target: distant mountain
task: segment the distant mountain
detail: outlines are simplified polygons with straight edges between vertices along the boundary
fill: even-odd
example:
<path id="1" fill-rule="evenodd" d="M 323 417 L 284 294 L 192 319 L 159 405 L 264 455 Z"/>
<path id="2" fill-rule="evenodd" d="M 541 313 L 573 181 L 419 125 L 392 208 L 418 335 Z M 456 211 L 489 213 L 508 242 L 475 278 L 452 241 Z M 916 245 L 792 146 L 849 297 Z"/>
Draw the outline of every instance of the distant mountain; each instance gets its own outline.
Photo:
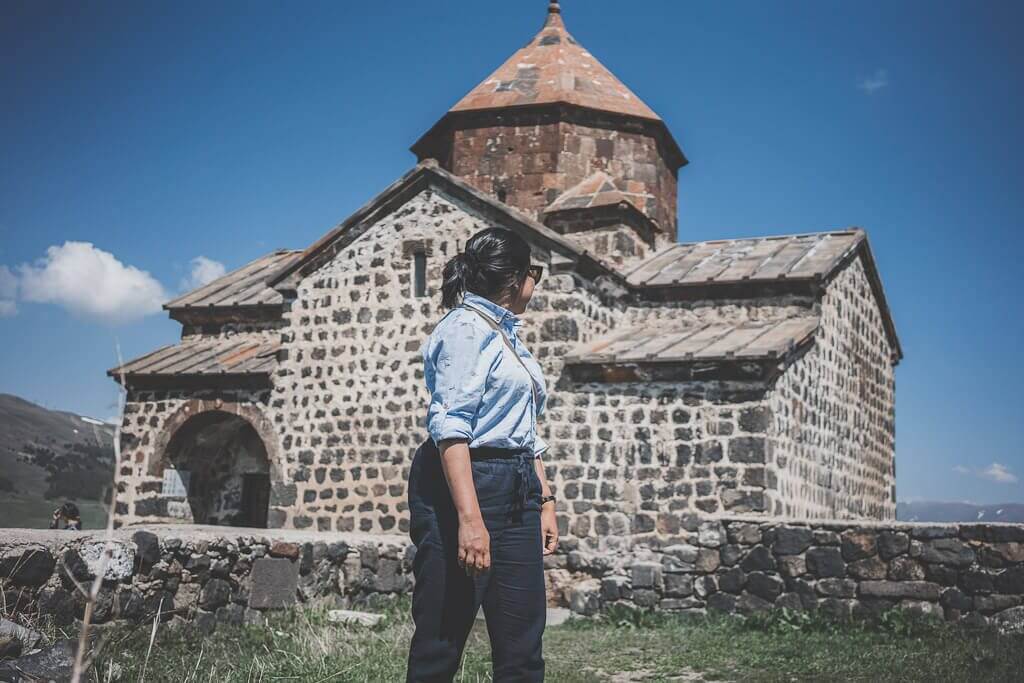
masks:
<path id="1" fill-rule="evenodd" d="M 48 524 L 52 510 L 67 500 L 72 500 L 81 508 L 85 527 L 102 525 L 105 515 L 102 503 L 112 484 L 114 465 L 113 443 L 114 427 L 99 420 L 59 411 L 53 411 L 10 394 L 0 394 L 0 527 L 44 527 Z"/>
<path id="2" fill-rule="evenodd" d="M 901 521 L 916 522 L 993 522 L 1020 523 L 1024 522 L 1024 504 L 1016 503 L 981 505 L 959 502 L 919 501 L 917 502 L 901 502 L 897 504 L 897 519 Z"/>

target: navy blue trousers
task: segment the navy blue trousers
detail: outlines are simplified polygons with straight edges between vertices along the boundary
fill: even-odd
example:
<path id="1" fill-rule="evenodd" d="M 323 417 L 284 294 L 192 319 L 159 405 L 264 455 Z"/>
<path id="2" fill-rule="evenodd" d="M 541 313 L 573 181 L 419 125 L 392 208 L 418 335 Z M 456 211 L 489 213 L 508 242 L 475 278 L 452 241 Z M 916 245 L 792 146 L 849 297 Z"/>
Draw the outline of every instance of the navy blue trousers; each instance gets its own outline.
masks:
<path id="1" fill-rule="evenodd" d="M 497 683 L 543 681 L 544 675 L 542 644 L 546 607 L 540 515 L 541 486 L 529 454 L 493 449 L 471 450 L 471 465 L 477 497 L 490 539 L 491 568 L 478 577 L 469 577 L 457 563 L 458 533 L 457 517 L 435 444 L 429 439 L 417 449 L 410 471 L 408 487 L 411 538 L 417 549 L 413 566 L 415 583 L 411 610 L 415 626 L 408 659 L 407 683 L 451 682 L 458 670 L 467 638 L 479 608 L 483 607 L 492 652 L 493 678 Z"/>

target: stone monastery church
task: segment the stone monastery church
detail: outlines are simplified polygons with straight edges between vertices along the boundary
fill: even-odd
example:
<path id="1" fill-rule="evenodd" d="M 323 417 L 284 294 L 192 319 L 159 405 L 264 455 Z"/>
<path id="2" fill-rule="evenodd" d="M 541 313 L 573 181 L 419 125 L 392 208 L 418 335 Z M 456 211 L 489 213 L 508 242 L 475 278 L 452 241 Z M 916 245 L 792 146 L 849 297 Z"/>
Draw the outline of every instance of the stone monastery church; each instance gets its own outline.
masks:
<path id="1" fill-rule="evenodd" d="M 562 536 L 583 548 L 600 549 L 647 537 L 671 537 L 696 514 L 889 519 L 895 515 L 894 369 L 902 353 L 866 233 L 857 228 L 797 235 L 676 243 L 677 177 L 687 159 L 666 123 L 567 32 L 557 1 L 551 3 L 541 32 L 460 100 L 412 146 L 418 164 L 311 246 L 296 251 L 276 251 L 164 306 L 182 326 L 181 340 L 109 371 L 127 390 L 118 478 L 117 523 L 155 522 L 400 533 L 407 532 L 406 482 L 411 456 L 425 436 L 426 402 L 419 347 L 440 317 L 441 268 L 478 229 L 500 225 L 525 236 L 546 273 L 524 318 L 523 338 L 545 369 L 551 396 L 539 429 L 551 446 L 544 459 L 555 494 Z"/>

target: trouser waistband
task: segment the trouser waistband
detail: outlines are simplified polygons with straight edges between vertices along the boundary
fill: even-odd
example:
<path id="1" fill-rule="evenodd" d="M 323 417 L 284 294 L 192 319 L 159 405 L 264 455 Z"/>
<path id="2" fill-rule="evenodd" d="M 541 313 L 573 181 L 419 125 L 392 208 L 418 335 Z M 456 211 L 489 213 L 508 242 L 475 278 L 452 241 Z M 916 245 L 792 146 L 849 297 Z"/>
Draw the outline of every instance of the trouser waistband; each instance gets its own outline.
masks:
<path id="1" fill-rule="evenodd" d="M 518 449 L 484 446 L 470 448 L 470 455 L 471 459 L 479 460 L 498 459 L 507 459 L 528 457 L 532 457 L 532 453 L 527 449 Z"/>
<path id="2" fill-rule="evenodd" d="M 522 512 L 528 503 L 529 495 L 529 479 L 530 471 L 534 466 L 534 457 L 532 451 L 527 448 L 505 448 L 486 446 L 469 448 L 471 461 L 506 460 L 516 469 L 515 486 L 513 493 L 513 512 Z M 432 439 L 428 438 L 424 445 L 436 452 L 439 451 Z"/>

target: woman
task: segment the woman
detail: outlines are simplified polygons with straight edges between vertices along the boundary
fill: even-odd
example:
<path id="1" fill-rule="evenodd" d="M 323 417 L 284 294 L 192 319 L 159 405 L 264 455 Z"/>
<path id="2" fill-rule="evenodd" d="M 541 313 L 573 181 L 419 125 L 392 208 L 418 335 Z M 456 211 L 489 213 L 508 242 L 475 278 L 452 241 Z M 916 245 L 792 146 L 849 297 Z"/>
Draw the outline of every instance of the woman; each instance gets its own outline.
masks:
<path id="1" fill-rule="evenodd" d="M 541 455 L 548 447 L 537 434 L 536 421 L 545 406 L 546 390 L 541 368 L 517 336 L 520 319 L 544 270 L 530 262 L 530 248 L 523 238 L 506 229 L 489 228 L 476 233 L 444 267 L 441 303 L 449 309 L 422 347 L 426 385 L 431 396 L 427 414 L 429 437 L 415 453 L 409 476 L 410 535 L 417 548 L 413 569 L 415 580 L 412 611 L 416 627 L 409 653 L 407 682 L 451 681 L 459 666 L 465 642 L 477 612 L 482 604 L 491 645 L 495 681 L 542 681 L 545 674 L 541 643 L 546 613 L 543 556 L 555 551 L 558 536 L 553 497 L 546 481 Z"/>

